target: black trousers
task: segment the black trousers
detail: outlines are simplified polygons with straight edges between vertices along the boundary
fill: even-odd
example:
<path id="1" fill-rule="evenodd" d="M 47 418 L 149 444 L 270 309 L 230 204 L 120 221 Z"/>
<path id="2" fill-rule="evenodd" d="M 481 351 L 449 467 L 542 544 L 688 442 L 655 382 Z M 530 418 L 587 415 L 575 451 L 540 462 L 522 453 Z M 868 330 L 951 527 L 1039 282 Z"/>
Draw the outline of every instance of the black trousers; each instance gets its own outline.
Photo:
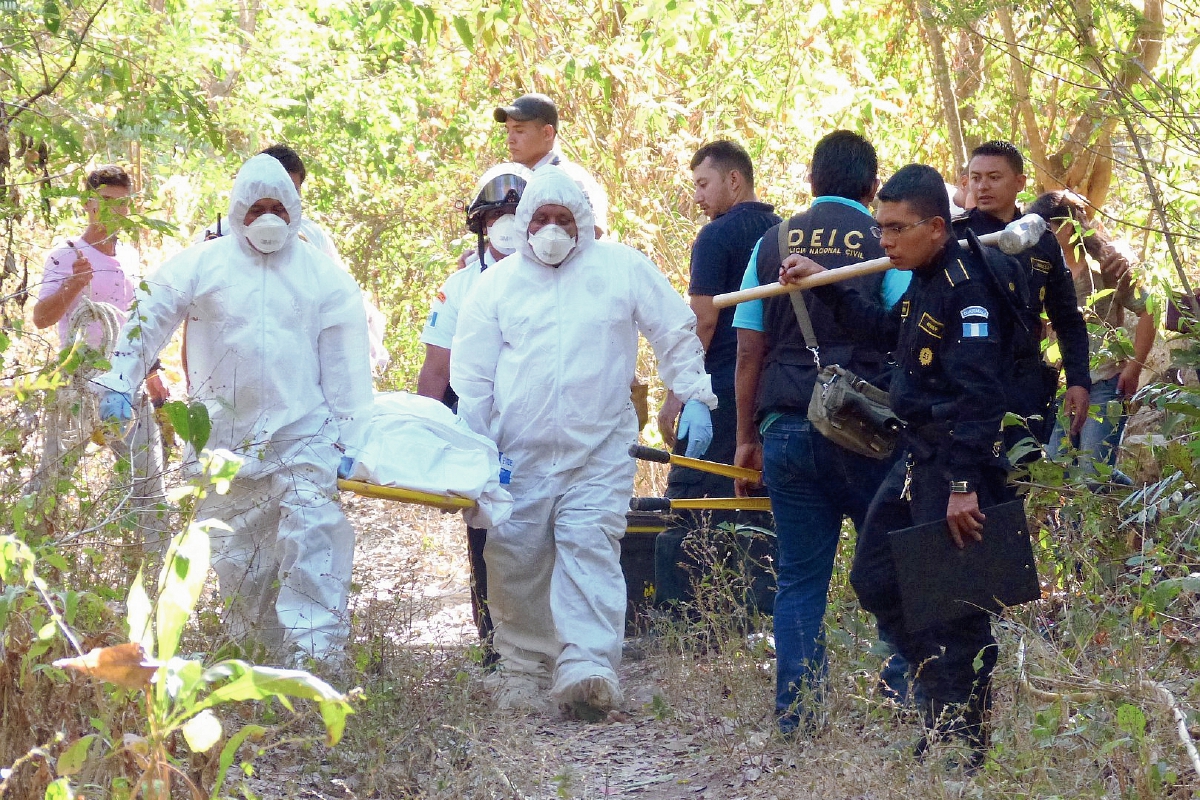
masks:
<path id="1" fill-rule="evenodd" d="M 483 529 L 468 527 L 467 532 L 469 561 L 471 576 L 471 597 L 473 617 L 481 640 L 489 643 L 494 626 L 487 605 L 487 573 L 483 553 L 486 540 L 487 530 Z"/>
<path id="2" fill-rule="evenodd" d="M 694 531 L 717 528 L 724 524 L 752 526 L 773 530 L 773 520 L 769 512 L 680 510 L 676 512 L 677 522 L 655 538 L 655 604 L 660 606 L 693 601 L 692 574 L 704 572 L 706 567 L 686 552 L 685 541 Z M 670 468 L 665 496 L 674 499 L 734 496 L 733 479 L 674 465 Z M 736 451 L 736 408 L 734 391 L 717 392 L 718 408 L 712 412 L 713 440 L 701 459 L 731 465 Z M 774 580 L 757 562 L 768 564 L 774 561 L 774 539 L 755 537 L 745 552 L 753 604 L 762 613 L 771 613 L 774 595 Z M 678 440 L 673 452 L 677 455 L 685 454 L 687 439 Z"/>
<path id="3" fill-rule="evenodd" d="M 932 701 L 950 704 L 986 701 L 991 674 L 996 662 L 996 643 L 992 635 L 989 614 L 980 611 L 954 621 L 915 632 L 905 626 L 895 565 L 889 540 L 889 532 L 944 519 L 949 498 L 949 474 L 942 459 L 936 458 L 913 464 L 909 501 L 901 497 L 912 454 L 907 454 L 894 465 L 878 491 L 868 511 L 865 526 L 859 536 L 850 580 L 863 608 L 876 616 L 881 631 L 893 642 L 909 664 L 921 693 Z M 1014 499 L 1016 493 L 1008 487 L 1006 471 L 998 469 L 987 471 L 978 492 L 981 509 Z M 974 665 L 977 656 L 982 664 L 977 671 Z"/>

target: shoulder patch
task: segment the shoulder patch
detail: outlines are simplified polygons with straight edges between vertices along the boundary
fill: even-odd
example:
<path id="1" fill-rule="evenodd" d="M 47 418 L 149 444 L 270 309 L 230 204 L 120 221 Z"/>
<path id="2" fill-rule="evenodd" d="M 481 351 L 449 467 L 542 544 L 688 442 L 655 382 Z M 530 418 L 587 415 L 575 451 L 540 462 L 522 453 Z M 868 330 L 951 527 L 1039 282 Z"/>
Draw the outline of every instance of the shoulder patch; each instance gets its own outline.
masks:
<path id="1" fill-rule="evenodd" d="M 956 259 L 955 264 L 945 269 L 944 273 L 947 280 L 951 286 L 957 286 L 969 280 L 970 276 L 966 268 L 961 259 Z"/>
<path id="2" fill-rule="evenodd" d="M 1030 262 L 1033 269 L 1046 274 L 1050 272 L 1052 267 L 1051 263 L 1045 260 L 1031 256 Z"/>
<path id="3" fill-rule="evenodd" d="M 919 328 L 926 333 L 935 338 L 940 338 L 944 327 L 943 323 L 939 321 L 927 312 L 923 312 L 918 324 Z"/>
<path id="4" fill-rule="evenodd" d="M 438 291 L 436 295 L 436 300 L 444 304 L 446 301 L 446 296 L 444 291 Z"/>
<path id="5" fill-rule="evenodd" d="M 977 317 L 985 319 L 989 318 L 989 312 L 984 306 L 972 305 L 961 310 L 960 317 L 964 319 L 973 317 Z"/>

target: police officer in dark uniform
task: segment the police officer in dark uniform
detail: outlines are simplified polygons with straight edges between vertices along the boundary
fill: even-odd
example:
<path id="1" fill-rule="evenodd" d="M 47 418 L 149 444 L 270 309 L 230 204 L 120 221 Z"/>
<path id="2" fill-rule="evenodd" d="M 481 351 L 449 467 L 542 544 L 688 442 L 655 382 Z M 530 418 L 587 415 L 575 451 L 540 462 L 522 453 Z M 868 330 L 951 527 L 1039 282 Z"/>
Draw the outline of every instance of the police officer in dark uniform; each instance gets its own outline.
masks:
<path id="1" fill-rule="evenodd" d="M 885 478 L 871 504 L 854 559 L 850 580 L 863 606 L 890 632 L 908 663 L 921 665 L 915 680 L 928 727 L 962 736 L 971 747 L 970 770 L 981 765 L 987 745 L 984 721 L 996 651 L 988 614 L 982 612 L 924 630 L 908 630 L 904 621 L 895 566 L 888 541 L 889 532 L 945 518 L 956 546 L 962 547 L 968 539 L 982 540 L 983 508 L 1013 499 L 1001 450 L 1000 425 L 1008 404 L 1006 393 L 1011 374 L 1014 331 L 1020 323 L 1000 287 L 987 277 L 979 254 L 960 248 L 951 233 L 949 206 L 943 180 L 934 168 L 912 164 L 901 169 L 880 189 L 877 219 L 883 247 L 895 267 L 913 271 L 913 280 L 901 301 L 888 313 L 850 287 L 834 284 L 811 291 L 834 311 L 838 325 L 880 348 L 891 349 L 897 364 L 890 384 L 891 407 L 908 425 L 906 452 Z M 780 280 L 788 283 L 824 270 L 816 262 L 794 255 L 785 260 Z M 917 748 L 923 755 L 928 738 Z"/>
<path id="2" fill-rule="evenodd" d="M 1047 443 L 1054 423 L 1053 406 L 1058 387 L 1059 371 L 1045 362 L 1041 352 L 1041 317 L 1045 312 L 1056 333 L 1066 375 L 1067 390 L 1062 401 L 1073 435 L 1077 435 L 1087 417 L 1090 387 L 1090 372 L 1087 329 L 1076 296 L 1073 280 L 1053 231 L 1047 230 L 1035 246 L 1016 256 L 1026 277 L 1029 301 L 1026 313 L 1026 323 L 1033 335 L 1019 338 L 1016 344 L 1012 411 L 1027 419 L 1030 432 L 1043 444 Z M 992 140 L 973 149 L 968 169 L 968 178 L 976 207 L 953 220 L 955 235 L 962 240 L 969 230 L 979 236 L 999 231 L 1018 216 L 1017 195 L 1026 185 L 1022 157 L 1012 143 Z M 1017 431 L 1008 432 L 1007 445 L 1011 446 L 1020 435 Z"/>

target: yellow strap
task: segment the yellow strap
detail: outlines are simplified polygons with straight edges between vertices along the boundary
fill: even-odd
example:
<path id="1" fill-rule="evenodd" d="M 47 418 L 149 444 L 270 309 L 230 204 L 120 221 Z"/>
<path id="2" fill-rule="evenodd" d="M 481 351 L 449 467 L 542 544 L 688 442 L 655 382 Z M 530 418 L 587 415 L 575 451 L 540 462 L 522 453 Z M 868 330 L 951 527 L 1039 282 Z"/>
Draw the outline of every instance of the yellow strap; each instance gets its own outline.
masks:
<path id="1" fill-rule="evenodd" d="M 476 502 L 470 499 L 449 495 L 444 495 L 397 487 L 385 486 L 354 480 L 338 479 L 338 489 L 352 492 L 361 496 L 424 505 L 446 510 L 458 510 L 476 507 Z"/>

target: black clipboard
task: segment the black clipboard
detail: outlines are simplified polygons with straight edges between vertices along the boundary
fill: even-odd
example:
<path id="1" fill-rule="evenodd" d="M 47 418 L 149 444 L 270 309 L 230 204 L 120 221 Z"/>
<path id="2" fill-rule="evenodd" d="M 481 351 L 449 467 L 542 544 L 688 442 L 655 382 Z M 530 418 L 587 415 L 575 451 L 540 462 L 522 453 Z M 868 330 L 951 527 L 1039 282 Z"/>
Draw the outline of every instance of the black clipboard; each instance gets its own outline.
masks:
<path id="1" fill-rule="evenodd" d="M 980 609 L 994 612 L 1040 598 L 1040 587 L 1023 502 L 1019 499 L 982 510 L 986 517 L 981 542 L 969 540 L 961 550 L 953 544 L 946 519 L 892 532 L 889 537 L 899 584 L 905 623 L 908 631 L 917 631 L 955 620 Z"/>

